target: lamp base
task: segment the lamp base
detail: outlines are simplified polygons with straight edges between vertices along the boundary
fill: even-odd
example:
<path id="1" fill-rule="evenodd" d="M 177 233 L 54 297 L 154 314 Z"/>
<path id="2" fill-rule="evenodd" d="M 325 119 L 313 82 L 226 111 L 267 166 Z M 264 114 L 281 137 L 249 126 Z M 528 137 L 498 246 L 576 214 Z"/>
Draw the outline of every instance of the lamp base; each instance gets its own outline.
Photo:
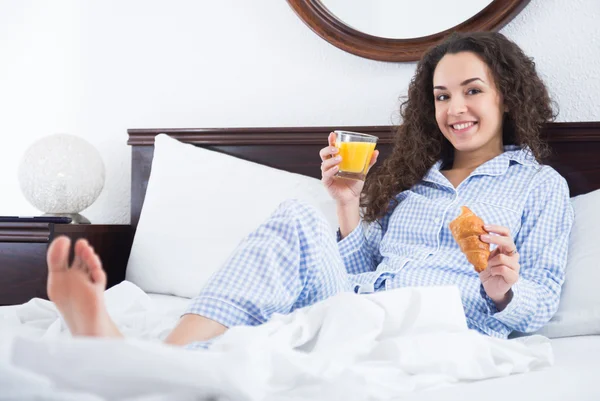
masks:
<path id="1" fill-rule="evenodd" d="M 41 216 L 65 217 L 68 217 L 72 219 L 71 223 L 69 224 L 91 224 L 90 220 L 88 219 L 84 216 L 78 213 L 46 213 Z"/>

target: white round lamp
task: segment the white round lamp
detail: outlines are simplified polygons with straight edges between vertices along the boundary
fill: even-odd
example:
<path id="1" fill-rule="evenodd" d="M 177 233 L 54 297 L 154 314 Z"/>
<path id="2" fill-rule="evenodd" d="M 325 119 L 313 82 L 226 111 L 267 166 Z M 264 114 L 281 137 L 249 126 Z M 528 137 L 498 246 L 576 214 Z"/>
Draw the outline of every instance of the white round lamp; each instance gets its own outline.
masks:
<path id="1" fill-rule="evenodd" d="M 65 134 L 55 134 L 43 138 L 37 141 L 27 149 L 20 163 L 18 175 L 21 189 L 26 199 L 37 209 L 44 212 L 46 216 L 66 216 L 71 217 L 73 223 L 90 223 L 90 221 L 78 213 L 91 205 L 98 197 L 103 189 L 105 177 L 105 169 L 99 152 L 88 142 L 76 136 Z"/>

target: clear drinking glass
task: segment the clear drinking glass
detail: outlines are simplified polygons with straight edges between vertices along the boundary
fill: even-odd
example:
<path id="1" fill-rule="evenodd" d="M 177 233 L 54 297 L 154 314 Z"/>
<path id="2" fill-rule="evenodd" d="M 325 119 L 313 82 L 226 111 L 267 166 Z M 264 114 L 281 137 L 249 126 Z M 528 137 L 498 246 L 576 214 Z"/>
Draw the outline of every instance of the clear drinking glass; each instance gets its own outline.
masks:
<path id="1" fill-rule="evenodd" d="M 339 171 L 335 175 L 344 178 L 359 180 L 364 180 L 366 176 L 370 161 L 376 145 L 378 137 L 371 135 L 355 132 L 338 130 L 333 132 L 336 134 L 336 140 L 335 147 L 339 150 L 338 154 L 342 159 L 339 165 Z"/>

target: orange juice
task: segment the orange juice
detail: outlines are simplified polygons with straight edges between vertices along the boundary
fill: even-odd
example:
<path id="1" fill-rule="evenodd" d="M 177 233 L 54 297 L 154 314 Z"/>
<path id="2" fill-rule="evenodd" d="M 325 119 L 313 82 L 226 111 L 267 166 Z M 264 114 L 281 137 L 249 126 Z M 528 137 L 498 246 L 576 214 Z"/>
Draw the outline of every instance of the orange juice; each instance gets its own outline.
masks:
<path id="1" fill-rule="evenodd" d="M 339 154 L 342 159 L 339 165 L 339 170 L 342 172 L 366 174 L 370 160 L 376 145 L 374 142 L 346 142 L 336 141 L 336 146 L 339 150 L 338 156 Z"/>

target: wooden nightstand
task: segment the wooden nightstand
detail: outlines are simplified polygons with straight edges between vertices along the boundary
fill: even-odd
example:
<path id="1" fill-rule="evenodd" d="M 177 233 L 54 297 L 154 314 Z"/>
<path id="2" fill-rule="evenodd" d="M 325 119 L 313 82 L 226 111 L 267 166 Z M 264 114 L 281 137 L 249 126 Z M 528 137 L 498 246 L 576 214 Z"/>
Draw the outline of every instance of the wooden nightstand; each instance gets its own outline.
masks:
<path id="1" fill-rule="evenodd" d="M 86 238 L 100 256 L 107 274 L 109 287 L 123 281 L 133 239 L 133 231 L 131 225 L 97 225 L 93 224 L 81 225 L 45 223 L 0 223 L 0 305 L 20 304 L 26 302 L 35 297 L 47 298 L 46 289 L 47 275 L 46 252 L 49 244 L 56 236 L 65 235 L 74 240 L 78 238 Z"/>

